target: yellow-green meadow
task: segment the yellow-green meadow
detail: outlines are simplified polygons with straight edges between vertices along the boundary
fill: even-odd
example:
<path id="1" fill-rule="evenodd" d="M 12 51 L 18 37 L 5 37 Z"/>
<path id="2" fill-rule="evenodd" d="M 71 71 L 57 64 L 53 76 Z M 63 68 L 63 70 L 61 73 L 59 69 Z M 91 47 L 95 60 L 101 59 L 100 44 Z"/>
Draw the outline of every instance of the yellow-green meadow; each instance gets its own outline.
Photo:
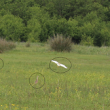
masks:
<path id="1" fill-rule="evenodd" d="M 109 110 L 110 108 L 110 47 L 89 47 L 77 45 L 73 45 L 72 52 L 69 53 L 65 52 L 58 52 L 52 51 L 49 49 L 49 45 L 44 43 L 31 43 L 30 47 L 26 47 L 24 43 L 20 43 L 18 44 L 17 44 L 15 49 L 0 54 L 0 58 L 4 61 L 4 66 L 0 71 L 0 110 Z M 65 73 L 56 73 L 52 71 L 49 67 L 49 64 L 51 60 L 56 57 L 64 57 L 70 60 L 72 64 L 72 66 L 70 70 Z M 34 84 L 36 79 L 36 76 L 39 76 L 39 79 L 36 85 L 34 85 L 39 87 L 43 84 L 44 78 L 43 80 L 42 74 L 45 78 L 45 85 L 38 89 L 33 88 L 29 83 L 29 79 L 32 74 L 36 73 L 36 74 L 37 75 L 32 77 L 31 82 Z M 53 68 L 57 70 L 58 69 L 63 67 L 57 67 L 57 65 L 53 64 L 52 63 Z M 70 66 L 68 62 L 66 66 Z M 61 63 L 65 63 L 63 61 L 63 59 Z"/>

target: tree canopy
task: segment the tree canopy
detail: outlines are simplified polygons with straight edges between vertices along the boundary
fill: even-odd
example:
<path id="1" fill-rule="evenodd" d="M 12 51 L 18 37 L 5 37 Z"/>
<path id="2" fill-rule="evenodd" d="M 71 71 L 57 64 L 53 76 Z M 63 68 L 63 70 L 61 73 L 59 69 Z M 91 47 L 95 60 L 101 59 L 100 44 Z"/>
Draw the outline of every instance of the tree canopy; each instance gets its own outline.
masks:
<path id="1" fill-rule="evenodd" d="M 12 40 L 16 41 L 20 40 L 21 41 L 42 42 L 48 41 L 46 40 L 51 37 L 55 34 L 61 34 L 65 36 L 65 37 L 69 36 L 71 37 L 73 42 L 78 43 L 80 43 L 86 45 L 91 45 L 100 46 L 104 45 L 109 46 L 110 44 L 110 1 L 108 0 L 57 0 L 0 0 L 0 37 L 2 37 L 8 40 Z"/>

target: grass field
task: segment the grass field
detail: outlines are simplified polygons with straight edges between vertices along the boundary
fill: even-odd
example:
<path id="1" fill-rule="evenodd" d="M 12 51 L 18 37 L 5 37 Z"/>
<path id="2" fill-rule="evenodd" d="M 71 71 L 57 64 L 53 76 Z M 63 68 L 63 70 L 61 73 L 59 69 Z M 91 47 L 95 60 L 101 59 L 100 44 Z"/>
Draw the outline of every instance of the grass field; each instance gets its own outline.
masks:
<path id="1" fill-rule="evenodd" d="M 43 44 L 39 43 L 37 44 L 33 43 L 30 47 L 25 47 L 25 43 L 19 43 L 14 50 L 4 52 L 4 53 L 0 54 L 0 58 L 4 61 L 4 67 L 0 71 L 0 110 L 110 110 L 110 47 L 100 47 L 102 48 L 94 47 L 89 47 L 77 45 L 73 45 L 73 50 L 69 53 L 64 52 L 60 53 L 50 50 L 48 44 Z M 50 60 L 57 57 L 64 57 L 70 60 L 72 64 L 72 66 L 70 70 L 64 73 L 56 73 L 52 71 L 49 67 L 49 62 L 53 70 L 61 72 L 66 70 L 59 67 L 57 69 L 57 65 L 50 63 Z M 69 67 L 70 67 L 70 63 L 64 59 L 60 59 L 61 63 L 63 63 Z M 39 76 L 38 84 L 34 84 L 37 76 Z M 31 82 L 35 88 L 30 85 Z M 2 64 L 0 61 L 0 67 Z M 38 87 L 40 89 L 34 89 Z M 45 85 L 40 88 L 43 84 Z M 30 83 L 28 82 L 30 78 Z"/>

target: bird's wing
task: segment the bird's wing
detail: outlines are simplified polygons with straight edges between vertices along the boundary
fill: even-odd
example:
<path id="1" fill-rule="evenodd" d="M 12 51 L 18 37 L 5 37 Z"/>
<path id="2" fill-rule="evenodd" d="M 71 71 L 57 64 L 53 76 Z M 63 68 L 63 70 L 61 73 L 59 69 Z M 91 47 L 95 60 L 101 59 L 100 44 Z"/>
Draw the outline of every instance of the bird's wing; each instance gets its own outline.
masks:
<path id="1" fill-rule="evenodd" d="M 67 67 L 65 65 L 61 64 L 59 65 L 67 69 Z"/>
<path id="2" fill-rule="evenodd" d="M 58 62 L 53 60 L 50 60 L 53 62 L 57 64 L 58 64 Z"/>

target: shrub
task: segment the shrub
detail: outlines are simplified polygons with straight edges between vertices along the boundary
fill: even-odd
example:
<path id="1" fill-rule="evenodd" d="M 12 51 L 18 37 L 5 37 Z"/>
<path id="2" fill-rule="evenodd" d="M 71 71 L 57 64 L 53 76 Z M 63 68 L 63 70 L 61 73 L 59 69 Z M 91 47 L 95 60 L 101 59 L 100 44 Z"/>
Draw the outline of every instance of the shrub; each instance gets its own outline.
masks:
<path id="1" fill-rule="evenodd" d="M 71 43 L 72 45 L 71 40 L 71 38 L 69 37 L 65 38 L 62 34 L 59 35 L 58 33 L 56 37 L 54 34 L 54 38 L 52 38 L 48 40 L 50 44 L 51 49 L 55 50 L 56 51 L 63 52 L 61 51 L 66 51 L 70 52 L 71 50 L 71 45 L 72 47 Z"/>
<path id="2" fill-rule="evenodd" d="M 27 42 L 25 46 L 28 47 L 30 47 L 30 42 Z"/>
<path id="3" fill-rule="evenodd" d="M 16 47 L 16 46 L 13 42 L 9 41 L 7 41 L 4 39 L 0 39 L 0 53 L 4 52 L 4 51 L 12 49 Z"/>

